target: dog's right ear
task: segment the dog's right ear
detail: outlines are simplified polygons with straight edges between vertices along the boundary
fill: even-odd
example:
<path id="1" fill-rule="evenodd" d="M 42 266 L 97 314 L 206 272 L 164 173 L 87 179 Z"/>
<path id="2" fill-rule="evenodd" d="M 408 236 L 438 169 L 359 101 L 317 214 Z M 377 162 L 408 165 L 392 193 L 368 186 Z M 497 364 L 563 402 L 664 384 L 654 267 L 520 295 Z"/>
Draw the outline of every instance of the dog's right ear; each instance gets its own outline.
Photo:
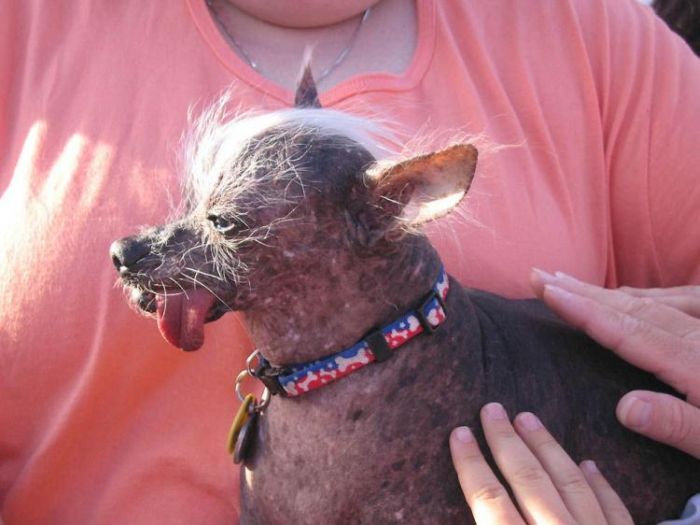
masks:
<path id="1" fill-rule="evenodd" d="M 442 150 L 425 155 L 414 157 L 387 167 L 372 167 L 364 174 L 364 182 L 370 194 L 369 208 L 355 214 L 356 229 L 363 232 L 364 244 L 370 246 L 390 232 L 417 226 L 448 214 L 458 205 L 466 194 L 472 182 L 476 167 L 478 155 L 477 149 L 470 144 L 456 144 Z"/>

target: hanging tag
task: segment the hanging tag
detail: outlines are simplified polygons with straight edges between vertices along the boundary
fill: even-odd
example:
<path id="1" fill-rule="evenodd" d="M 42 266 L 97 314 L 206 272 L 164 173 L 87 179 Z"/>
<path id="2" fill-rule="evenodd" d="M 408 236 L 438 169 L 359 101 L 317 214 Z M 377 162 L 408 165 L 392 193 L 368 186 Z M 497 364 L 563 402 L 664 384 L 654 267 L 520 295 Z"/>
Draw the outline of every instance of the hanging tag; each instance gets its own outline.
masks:
<path id="1" fill-rule="evenodd" d="M 241 431 L 244 426 L 250 417 L 251 413 L 255 413 L 253 409 L 256 403 L 256 397 L 252 394 L 246 395 L 233 420 L 228 436 L 227 445 L 228 453 L 233 454 Z"/>
<path id="2" fill-rule="evenodd" d="M 233 455 L 233 460 L 235 464 L 240 464 L 246 460 L 255 431 L 258 413 L 251 407 L 250 415 L 238 434 Z"/>

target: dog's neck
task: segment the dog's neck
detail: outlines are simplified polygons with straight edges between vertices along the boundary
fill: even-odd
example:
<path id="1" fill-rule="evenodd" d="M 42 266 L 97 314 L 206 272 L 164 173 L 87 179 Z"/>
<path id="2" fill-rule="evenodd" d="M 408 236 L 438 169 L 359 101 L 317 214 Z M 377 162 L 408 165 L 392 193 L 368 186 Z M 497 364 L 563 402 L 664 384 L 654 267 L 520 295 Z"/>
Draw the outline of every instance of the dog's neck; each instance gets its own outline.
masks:
<path id="1" fill-rule="evenodd" d="M 308 362 L 339 351 L 355 343 L 371 330 L 393 320 L 407 310 L 414 308 L 432 287 L 441 267 L 440 258 L 425 238 L 417 237 L 407 242 L 395 256 L 390 258 L 367 258 L 360 264 L 347 265 L 347 261 L 339 261 L 328 274 L 318 275 L 311 269 L 298 275 L 297 283 L 276 291 L 272 300 L 263 301 L 263 306 L 246 311 L 246 321 L 257 348 L 267 360 L 276 365 L 287 365 Z"/>

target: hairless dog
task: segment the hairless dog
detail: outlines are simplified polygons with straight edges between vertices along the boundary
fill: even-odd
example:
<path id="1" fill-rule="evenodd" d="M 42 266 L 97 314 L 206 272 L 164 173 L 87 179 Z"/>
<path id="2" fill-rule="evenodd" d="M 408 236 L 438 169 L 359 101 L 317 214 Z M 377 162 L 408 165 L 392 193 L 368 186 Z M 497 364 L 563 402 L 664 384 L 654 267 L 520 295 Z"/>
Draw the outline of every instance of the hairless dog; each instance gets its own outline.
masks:
<path id="1" fill-rule="evenodd" d="M 377 161 L 371 137 L 377 129 L 362 119 L 321 108 L 308 70 L 298 88 L 296 109 L 229 119 L 225 99 L 198 120 L 187 147 L 188 190 L 184 214 L 172 222 L 114 242 L 110 253 L 132 302 L 143 312 L 154 314 L 164 338 L 184 350 L 198 349 L 204 341 L 204 325 L 231 310 L 241 311 L 258 349 L 242 376 L 253 375 L 267 386 L 262 400 L 247 397 L 233 427 L 232 447 L 242 467 L 242 524 L 473 524 L 451 464 L 447 440 L 451 429 L 464 423 L 479 431 L 478 411 L 484 403 L 497 399 L 511 412 L 534 410 L 574 459 L 594 458 L 639 523 L 651 523 L 678 513 L 689 496 L 700 491 L 700 461 L 624 429 L 614 418 L 615 404 L 624 393 L 637 388 L 669 391 L 651 376 L 632 367 L 560 321 L 537 300 L 509 300 L 484 292 L 466 289 L 444 273 L 439 257 L 418 226 L 450 212 L 467 192 L 476 168 L 477 150 L 469 144 L 456 144 L 435 152 L 391 163 Z"/>

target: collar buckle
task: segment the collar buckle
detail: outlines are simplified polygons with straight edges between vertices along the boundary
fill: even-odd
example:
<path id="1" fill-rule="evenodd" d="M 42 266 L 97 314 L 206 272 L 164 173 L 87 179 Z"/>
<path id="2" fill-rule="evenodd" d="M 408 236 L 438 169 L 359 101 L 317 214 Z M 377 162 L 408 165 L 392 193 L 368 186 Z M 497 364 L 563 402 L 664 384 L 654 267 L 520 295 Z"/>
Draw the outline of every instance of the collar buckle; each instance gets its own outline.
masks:
<path id="1" fill-rule="evenodd" d="M 377 328 L 362 339 L 366 342 L 373 354 L 375 362 L 378 363 L 385 361 L 392 355 L 392 350 L 388 344 L 381 328 Z"/>
<path id="2" fill-rule="evenodd" d="M 432 334 L 444 323 L 440 322 L 434 326 L 429 320 L 428 317 L 435 301 L 437 302 L 437 307 L 441 309 L 445 317 L 447 314 L 447 310 L 443 299 L 440 294 L 434 288 L 427 296 L 423 302 L 415 311 L 418 319 L 425 333 Z"/>
<path id="3" fill-rule="evenodd" d="M 278 378 L 290 373 L 289 369 L 285 367 L 272 367 L 270 363 L 262 355 L 257 349 L 247 359 L 246 364 L 246 368 L 249 374 L 262 382 L 272 395 L 279 395 L 286 396 L 286 392 L 280 383 Z"/>

